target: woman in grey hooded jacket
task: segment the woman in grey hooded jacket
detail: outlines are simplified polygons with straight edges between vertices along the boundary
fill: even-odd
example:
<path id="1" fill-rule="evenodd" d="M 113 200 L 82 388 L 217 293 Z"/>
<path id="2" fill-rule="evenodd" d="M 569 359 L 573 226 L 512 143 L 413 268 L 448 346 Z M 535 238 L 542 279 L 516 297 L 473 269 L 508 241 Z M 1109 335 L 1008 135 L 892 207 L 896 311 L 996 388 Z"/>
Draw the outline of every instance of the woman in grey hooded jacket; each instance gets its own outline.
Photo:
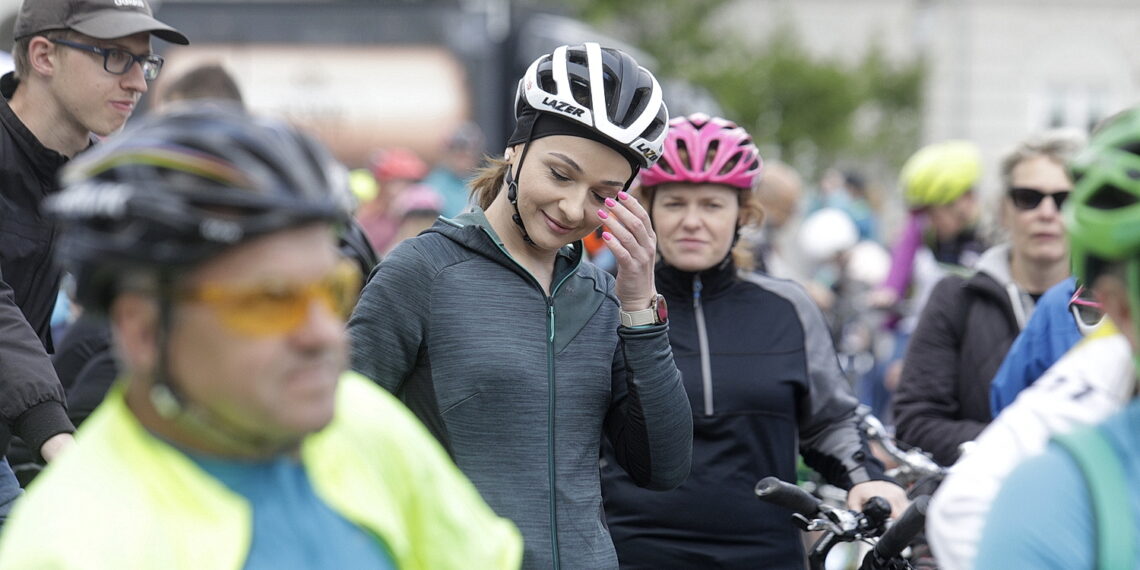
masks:
<path id="1" fill-rule="evenodd" d="M 654 287 L 653 269 L 656 241 L 646 210 L 625 192 L 639 169 L 651 165 L 660 153 L 668 117 L 657 80 L 626 53 L 590 44 L 559 48 L 535 61 L 520 82 L 516 100 L 516 127 L 502 160 L 496 159 L 471 182 L 478 209 L 440 221 L 424 233 L 401 244 L 375 270 L 350 321 L 354 368 L 394 392 L 421 418 L 498 514 L 514 520 L 525 538 L 525 568 L 615 568 L 618 562 L 603 517 L 598 458 L 603 436 L 615 446 L 618 462 L 638 484 L 653 489 L 673 489 L 688 476 L 693 428 L 688 403 L 668 342 L 665 307 Z M 605 241 L 618 263 L 617 279 L 584 260 L 581 239 L 605 223 Z"/>

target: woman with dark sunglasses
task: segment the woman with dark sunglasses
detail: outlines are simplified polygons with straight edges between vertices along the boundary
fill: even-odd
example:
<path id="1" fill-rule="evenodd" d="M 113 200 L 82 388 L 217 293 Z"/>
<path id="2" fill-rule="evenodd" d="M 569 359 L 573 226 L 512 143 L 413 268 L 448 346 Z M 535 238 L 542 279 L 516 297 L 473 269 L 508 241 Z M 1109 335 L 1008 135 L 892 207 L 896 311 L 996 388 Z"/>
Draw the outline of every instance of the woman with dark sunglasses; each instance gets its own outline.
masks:
<path id="1" fill-rule="evenodd" d="M 1101 555 L 1130 554 L 1132 549 L 1102 543 L 1109 549 L 1096 555 L 1089 539 L 1108 528 L 1119 531 L 1122 525 L 1103 525 L 1105 513 L 1122 514 L 1127 522 L 1134 518 L 1127 506 L 1136 502 L 1125 493 L 1109 494 L 1114 504 L 1125 505 L 1115 512 L 1098 504 L 1090 506 L 1084 497 L 1097 496 L 1096 477 L 1070 476 L 1078 463 L 1070 459 L 1048 463 L 1057 450 L 1049 441 L 1085 426 L 1101 424 L 1101 430 L 1128 427 L 1112 433 L 1112 450 L 1126 449 L 1136 422 L 1101 423 L 1134 400 L 1136 384 L 1131 323 L 1125 280 L 1135 274 L 1123 268 L 1135 260 L 1135 237 L 1135 198 L 1140 185 L 1130 173 L 1136 171 L 1136 141 L 1140 139 L 1140 114 L 1134 109 L 1111 117 L 1095 131 L 1088 147 L 1068 164 L 1069 172 L 1078 173 L 1071 204 L 1065 208 L 1066 224 L 1074 276 L 1088 288 L 1074 287 L 1076 280 L 1068 280 L 1048 291 L 1029 326 L 1051 307 L 1057 323 L 1083 329 L 1096 322 L 1095 327 L 997 416 L 978 437 L 974 446 L 953 468 L 930 503 L 926 523 L 927 536 L 942 568 L 1136 567 L 1126 560 L 1106 561 Z M 1094 464 L 1098 473 L 1109 473 L 1119 458 L 1110 456 Z M 1035 522 L 1005 533 L 1012 520 Z M 1048 489 L 1032 479 L 1054 479 Z M 1116 535 L 1135 542 L 1127 530 Z M 1101 522 L 1094 522 L 1089 513 L 1095 513 Z"/>
<path id="2" fill-rule="evenodd" d="M 1005 189 L 998 211 L 1002 227 L 1010 235 L 1007 241 L 986 251 L 978 262 L 976 274 L 968 277 L 953 275 L 942 279 L 933 291 L 911 339 L 894 404 L 898 440 L 929 450 L 940 464 L 949 465 L 958 459 L 961 444 L 974 440 L 991 419 L 989 394 L 991 381 L 1015 337 L 1025 325 L 1042 293 L 1069 276 L 1069 260 L 1059 208 L 1073 185 L 1064 166 L 1068 158 L 1078 150 L 1084 139 L 1069 131 L 1049 131 L 1024 140 L 1001 160 L 1001 179 Z"/>

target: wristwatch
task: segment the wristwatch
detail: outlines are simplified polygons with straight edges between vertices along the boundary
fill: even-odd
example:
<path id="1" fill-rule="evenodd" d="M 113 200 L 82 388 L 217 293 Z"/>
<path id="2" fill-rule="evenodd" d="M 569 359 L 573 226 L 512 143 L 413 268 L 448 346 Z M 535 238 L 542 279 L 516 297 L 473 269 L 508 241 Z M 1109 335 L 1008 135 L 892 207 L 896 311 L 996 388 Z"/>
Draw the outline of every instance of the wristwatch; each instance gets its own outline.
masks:
<path id="1" fill-rule="evenodd" d="M 654 297 L 649 308 L 632 312 L 620 311 L 621 324 L 626 327 L 635 327 L 649 325 L 656 325 L 665 323 L 668 318 L 668 312 L 666 300 L 662 295 L 659 294 Z"/>

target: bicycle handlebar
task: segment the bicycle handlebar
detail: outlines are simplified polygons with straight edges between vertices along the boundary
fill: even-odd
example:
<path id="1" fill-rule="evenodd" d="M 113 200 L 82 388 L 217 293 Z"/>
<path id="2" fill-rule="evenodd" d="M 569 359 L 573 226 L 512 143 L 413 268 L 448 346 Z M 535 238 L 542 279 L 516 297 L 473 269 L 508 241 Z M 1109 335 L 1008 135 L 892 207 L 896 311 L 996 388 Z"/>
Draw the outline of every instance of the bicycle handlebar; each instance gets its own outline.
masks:
<path id="1" fill-rule="evenodd" d="M 917 534 L 923 530 L 930 496 L 925 494 L 912 501 L 901 517 L 882 534 L 872 551 L 867 553 L 861 566 L 861 570 L 867 570 L 886 567 L 890 560 L 897 558 Z"/>
<path id="2" fill-rule="evenodd" d="M 940 480 L 946 470 L 936 463 L 928 454 L 917 448 L 911 448 L 905 451 L 899 448 L 879 419 L 872 414 L 868 406 L 860 404 L 857 410 L 857 414 L 861 429 L 869 441 L 874 441 L 880 444 L 885 452 L 897 462 L 899 466 L 888 471 L 888 475 L 893 477 L 906 488 L 921 480 L 932 477 Z"/>
<path id="3" fill-rule="evenodd" d="M 813 518 L 820 509 L 823 502 L 798 486 L 785 482 L 774 476 L 769 476 L 759 481 L 755 487 L 755 493 L 757 497 L 765 501 L 791 510 L 807 518 Z"/>
<path id="4" fill-rule="evenodd" d="M 766 477 L 756 484 L 755 493 L 759 499 L 794 511 L 793 519 L 805 530 L 824 530 L 809 552 L 809 568 L 824 568 L 828 552 L 838 543 L 880 538 L 863 559 L 861 570 L 875 570 L 911 567 L 899 555 L 914 537 L 923 529 L 929 496 L 921 496 L 911 504 L 897 522 L 884 531 L 891 509 L 889 503 L 881 497 L 873 497 L 864 504 L 861 512 L 830 506 L 800 487 L 773 477 Z"/>

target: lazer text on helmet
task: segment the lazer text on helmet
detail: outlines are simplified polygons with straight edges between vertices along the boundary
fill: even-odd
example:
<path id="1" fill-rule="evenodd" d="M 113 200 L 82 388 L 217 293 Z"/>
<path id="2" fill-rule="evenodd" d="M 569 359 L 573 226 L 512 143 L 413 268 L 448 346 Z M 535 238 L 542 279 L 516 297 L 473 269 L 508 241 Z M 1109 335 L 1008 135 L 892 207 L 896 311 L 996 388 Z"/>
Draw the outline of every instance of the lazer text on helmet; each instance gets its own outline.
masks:
<path id="1" fill-rule="evenodd" d="M 657 160 L 660 154 L 654 150 L 647 143 L 641 142 L 635 145 L 636 150 L 648 159 L 651 160 Z"/>
<path id="2" fill-rule="evenodd" d="M 544 97 L 542 103 L 552 108 L 553 110 L 577 117 L 581 117 L 584 113 L 584 109 L 565 102 L 552 99 L 548 97 Z"/>

